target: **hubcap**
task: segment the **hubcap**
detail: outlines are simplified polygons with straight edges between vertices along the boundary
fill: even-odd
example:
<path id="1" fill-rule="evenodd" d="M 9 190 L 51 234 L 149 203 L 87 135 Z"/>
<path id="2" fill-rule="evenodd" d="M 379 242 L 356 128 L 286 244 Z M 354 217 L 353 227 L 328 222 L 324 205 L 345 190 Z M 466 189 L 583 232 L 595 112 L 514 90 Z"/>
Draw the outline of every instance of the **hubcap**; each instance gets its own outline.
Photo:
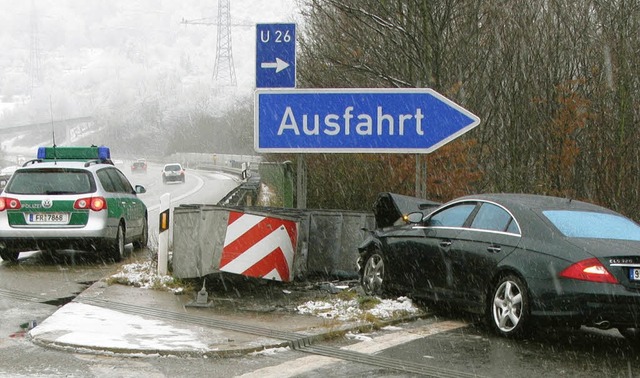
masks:
<path id="1" fill-rule="evenodd" d="M 518 324 L 522 315 L 522 293 L 516 284 L 511 281 L 503 282 L 496 291 L 493 302 L 493 315 L 494 321 L 499 330 L 503 332 L 511 332 Z"/>
<path id="2" fill-rule="evenodd" d="M 381 256 L 377 254 L 374 254 L 368 259 L 364 269 L 363 276 L 363 284 L 365 291 L 369 294 L 380 294 L 382 287 L 384 272 L 384 263 Z"/>

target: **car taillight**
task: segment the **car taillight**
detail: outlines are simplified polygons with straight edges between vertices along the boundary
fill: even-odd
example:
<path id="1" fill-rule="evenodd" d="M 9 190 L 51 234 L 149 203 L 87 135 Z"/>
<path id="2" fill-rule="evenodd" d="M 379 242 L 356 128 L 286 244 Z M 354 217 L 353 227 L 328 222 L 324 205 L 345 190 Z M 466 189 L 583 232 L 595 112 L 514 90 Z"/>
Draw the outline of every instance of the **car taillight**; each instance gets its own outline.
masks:
<path id="1" fill-rule="evenodd" d="M 21 204 L 19 200 L 17 199 L 6 197 L 0 197 L 0 211 L 9 210 L 17 210 L 21 208 Z"/>
<path id="2" fill-rule="evenodd" d="M 618 281 L 597 258 L 593 258 L 580 261 L 571 265 L 558 274 L 560 277 L 565 278 L 581 280 L 593 282 L 618 284 Z"/>
<path id="3" fill-rule="evenodd" d="M 85 198 L 82 198 L 75 201 L 74 205 L 74 209 L 85 210 L 89 209 L 95 211 L 99 211 L 103 210 L 107 208 L 107 204 L 105 198 L 101 197 L 89 197 Z"/>

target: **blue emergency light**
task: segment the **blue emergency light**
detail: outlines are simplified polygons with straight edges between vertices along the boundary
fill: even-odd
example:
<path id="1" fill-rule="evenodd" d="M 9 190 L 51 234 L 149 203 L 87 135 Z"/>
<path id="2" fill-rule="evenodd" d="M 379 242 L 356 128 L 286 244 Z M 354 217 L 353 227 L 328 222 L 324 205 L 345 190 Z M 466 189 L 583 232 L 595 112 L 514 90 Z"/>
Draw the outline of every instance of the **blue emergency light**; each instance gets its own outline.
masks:
<path id="1" fill-rule="evenodd" d="M 37 159 L 44 160 L 74 160 L 78 161 L 93 160 L 110 160 L 110 149 L 105 146 L 92 146 L 90 147 L 39 147 L 37 153 Z"/>

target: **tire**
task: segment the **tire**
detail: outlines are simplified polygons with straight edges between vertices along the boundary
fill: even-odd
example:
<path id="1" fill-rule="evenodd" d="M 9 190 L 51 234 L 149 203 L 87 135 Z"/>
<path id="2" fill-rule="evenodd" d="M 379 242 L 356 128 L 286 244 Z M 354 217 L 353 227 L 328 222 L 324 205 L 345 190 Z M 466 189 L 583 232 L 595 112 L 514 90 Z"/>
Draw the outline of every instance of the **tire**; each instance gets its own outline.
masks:
<path id="1" fill-rule="evenodd" d="M 7 251 L 9 250 L 2 249 L 4 250 L 0 250 L 0 258 L 5 261 L 10 262 L 18 262 L 19 252 Z"/>
<path id="2" fill-rule="evenodd" d="M 115 262 L 120 262 L 124 256 L 125 246 L 125 236 L 124 227 L 122 223 L 120 223 L 116 234 L 116 238 L 109 243 L 107 247 L 107 257 L 111 260 Z"/>
<path id="3" fill-rule="evenodd" d="M 520 278 L 514 275 L 507 275 L 498 281 L 498 282 L 493 288 L 487 304 L 487 319 L 490 326 L 497 334 L 506 337 L 516 337 L 523 336 L 529 325 L 529 311 L 530 313 L 529 300 L 526 285 Z"/>
<path id="4" fill-rule="evenodd" d="M 142 233 L 139 239 L 133 242 L 134 249 L 141 249 L 146 247 L 148 243 L 148 220 L 146 216 L 144 219 Z"/>
<path id="5" fill-rule="evenodd" d="M 384 294 L 385 288 L 385 264 L 384 259 L 380 251 L 375 250 L 366 257 L 365 264 L 362 271 L 361 284 L 363 289 L 367 295 L 379 296 Z"/>

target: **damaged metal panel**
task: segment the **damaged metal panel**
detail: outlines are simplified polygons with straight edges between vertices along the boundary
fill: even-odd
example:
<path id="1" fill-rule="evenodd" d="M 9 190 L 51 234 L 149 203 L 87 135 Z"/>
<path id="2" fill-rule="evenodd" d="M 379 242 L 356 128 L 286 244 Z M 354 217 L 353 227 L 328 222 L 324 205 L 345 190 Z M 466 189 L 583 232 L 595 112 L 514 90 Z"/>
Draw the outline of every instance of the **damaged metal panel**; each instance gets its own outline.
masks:
<path id="1" fill-rule="evenodd" d="M 229 214 L 228 210 L 219 207 L 202 205 L 183 206 L 174 209 L 173 216 L 173 255 L 172 264 L 174 276 L 180 278 L 190 278 L 201 277 L 219 271 L 219 263 L 224 243 Z"/>
<path id="2" fill-rule="evenodd" d="M 347 278 L 357 276 L 357 270 L 355 264 L 358 256 L 357 248 L 364 238 L 365 233 L 361 228 L 372 228 L 375 222 L 373 214 L 360 212 L 315 210 L 308 213 L 309 234 L 308 238 L 309 246 L 307 271 L 312 274 L 322 274 Z"/>
<path id="3" fill-rule="evenodd" d="M 363 239 L 364 233 L 361 229 L 365 227 L 370 228 L 375 224 L 373 213 L 329 210 L 305 210 L 282 208 L 242 207 L 226 207 L 210 205 L 183 205 L 174 209 L 173 242 L 173 275 L 179 278 L 193 278 L 219 272 L 231 212 L 296 222 L 297 226 L 297 236 L 294 244 L 295 252 L 290 274 L 294 279 L 314 274 L 355 277 L 357 273 L 355 263 L 358 255 L 357 246 Z"/>

